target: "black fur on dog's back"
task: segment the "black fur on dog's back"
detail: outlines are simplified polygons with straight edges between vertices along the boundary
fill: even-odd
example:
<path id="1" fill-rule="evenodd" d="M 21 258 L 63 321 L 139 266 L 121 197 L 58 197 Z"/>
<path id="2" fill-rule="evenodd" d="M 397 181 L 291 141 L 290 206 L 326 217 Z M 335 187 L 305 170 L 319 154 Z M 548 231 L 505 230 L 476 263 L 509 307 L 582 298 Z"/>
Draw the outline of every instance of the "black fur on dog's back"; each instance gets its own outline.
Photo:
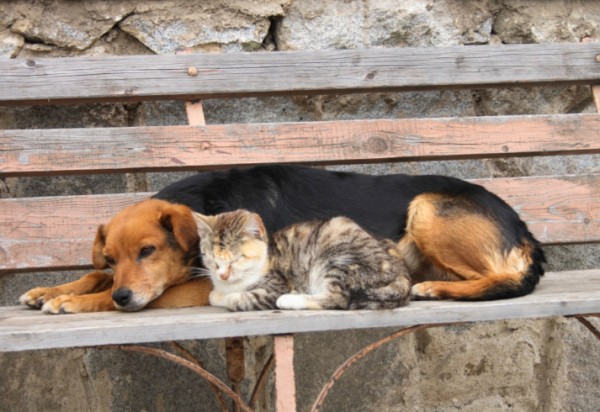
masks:
<path id="1" fill-rule="evenodd" d="M 409 204 L 421 193 L 443 194 L 445 198 L 468 203 L 468 212 L 485 217 L 499 229 L 503 254 L 516 247 L 529 247 L 532 264 L 518 289 L 504 290 L 500 287 L 481 299 L 495 299 L 521 295 L 531 292 L 544 272 L 542 265 L 545 259 L 539 244 L 513 209 L 499 197 L 480 186 L 455 178 L 434 175 L 412 176 L 401 174 L 377 176 L 355 173 L 326 171 L 322 169 L 299 166 L 267 165 L 249 168 L 202 172 L 167 186 L 156 194 L 157 198 L 186 205 L 199 213 L 211 215 L 243 208 L 257 213 L 263 218 L 266 228 L 270 233 L 297 222 L 341 216 L 349 217 L 375 236 L 399 241 L 405 234 Z M 451 208 L 454 202 L 445 202 Z M 442 208 L 438 213 L 446 213 Z"/>
<path id="2" fill-rule="evenodd" d="M 157 193 L 155 197 L 177 203 L 182 203 L 201 213 L 210 215 L 242 208 L 258 213 L 262 217 L 269 232 L 275 231 L 291 224 L 306 220 L 323 219 L 344 215 L 354 220 L 373 234 L 398 240 L 403 232 L 408 204 L 419 191 L 416 186 L 411 189 L 411 177 L 403 175 L 383 176 L 373 176 L 353 173 L 331 172 L 321 169 L 297 166 L 268 165 L 245 169 L 203 172 L 172 184 Z"/>

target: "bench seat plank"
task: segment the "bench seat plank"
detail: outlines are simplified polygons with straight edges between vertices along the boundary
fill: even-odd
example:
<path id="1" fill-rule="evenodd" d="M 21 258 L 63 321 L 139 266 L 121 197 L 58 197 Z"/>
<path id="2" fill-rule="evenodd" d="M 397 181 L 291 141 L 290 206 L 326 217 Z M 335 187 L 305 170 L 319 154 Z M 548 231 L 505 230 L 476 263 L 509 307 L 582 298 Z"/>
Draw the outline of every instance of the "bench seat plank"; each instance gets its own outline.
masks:
<path id="1" fill-rule="evenodd" d="M 0 273 L 9 270 L 42 269 L 46 270 L 70 267 L 89 267 L 91 248 L 98 224 L 107 222 L 115 213 L 128 205 L 148 197 L 151 193 L 121 194 L 5 199 L 0 201 Z M 538 239 L 544 244 L 593 242 L 600 240 L 600 175 L 581 176 L 529 177 L 473 180 L 501 196 L 516 209 Z"/>
<path id="2" fill-rule="evenodd" d="M 485 302 L 422 301 L 412 302 L 406 307 L 393 310 L 369 311 L 261 311 L 231 313 L 221 308 L 207 307 L 175 309 L 145 310 L 135 313 L 111 312 L 73 315 L 50 316 L 24 307 L 0 307 L 0 351 L 19 351 L 36 349 L 199 339 L 275 334 L 386 327 L 402 327 L 419 324 L 429 324 L 447 322 L 463 322 L 587 314 L 600 312 L 600 270 L 587 270 L 547 273 L 534 293 L 520 298 Z"/>
<path id="3" fill-rule="evenodd" d="M 189 126 L 65 129 L 30 130 L 0 130 L 0 176 L 31 176 L 38 175 L 200 169 L 223 165 L 249 165 L 267 163 L 340 163 L 404 160 L 433 160 L 504 156 L 600 153 L 600 114 L 571 114 L 567 115 L 478 117 L 471 118 L 437 119 L 366 120 L 292 123 L 212 125 L 195 127 Z"/>
<path id="4" fill-rule="evenodd" d="M 61 58 L 0 59 L 0 105 L 69 103 L 169 99 L 184 99 L 247 96 L 340 93 L 415 90 L 435 88 L 506 86 L 541 84 L 590 84 L 600 81 L 600 63 L 595 59 L 600 53 L 600 43 L 559 43 L 559 44 L 486 46 L 467 47 L 461 46 L 433 48 L 385 48 L 338 50 L 333 53 L 329 50 L 264 53 L 224 53 L 185 55 L 114 56 Z M 188 75 L 189 67 L 194 67 L 198 73 L 194 76 Z"/>

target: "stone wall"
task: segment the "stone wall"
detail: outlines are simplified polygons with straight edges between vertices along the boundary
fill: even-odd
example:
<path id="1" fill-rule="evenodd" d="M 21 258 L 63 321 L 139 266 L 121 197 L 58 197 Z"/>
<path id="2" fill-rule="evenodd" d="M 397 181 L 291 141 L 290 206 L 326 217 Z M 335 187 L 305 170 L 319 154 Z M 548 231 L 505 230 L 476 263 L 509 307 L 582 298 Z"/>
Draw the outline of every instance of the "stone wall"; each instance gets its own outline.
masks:
<path id="1" fill-rule="evenodd" d="M 109 55 L 170 54 L 187 47 L 195 53 L 349 48 L 468 45 L 508 43 L 580 42 L 583 37 L 600 38 L 600 2 L 589 0 L 574 1 L 486 0 L 304 0 L 220 0 L 120 1 L 17 0 L 0 2 L 0 58 Z M 358 364 L 336 385 L 325 408 L 332 411 L 431 410 L 597 411 L 600 400 L 599 343 L 576 321 L 565 319 L 542 320 L 494 322 L 429 330 L 386 345 Z M 219 410 L 214 396 L 206 384 L 181 367 L 140 355 L 97 348 L 0 354 L 0 410 L 123 411 Z M 386 118 L 588 112 L 594 111 L 589 87 L 557 87 L 330 96 L 223 100 L 205 101 L 206 122 L 302 121 L 359 118 Z M 0 128 L 100 127 L 187 123 L 181 102 L 148 103 L 0 108 Z M 554 158 L 537 157 L 366 165 L 335 167 L 379 174 L 396 172 L 445 174 L 463 178 L 540 175 L 600 172 L 599 155 L 583 155 Z M 331 373 L 345 358 L 391 330 L 297 335 L 297 386 L 299 410 L 306 411 Z M 0 179 L 0 197 L 120 192 L 141 189 L 154 190 L 181 177 L 182 173 L 86 176 L 82 177 L 8 178 Z M 27 273 L 0 276 L 0 305 L 13 304 L 21 293 L 34 285 L 58 283 L 77 277 L 81 273 Z M 600 267 L 600 247 L 592 245 L 546 247 L 550 270 Z M 211 371 L 223 378 L 223 341 L 182 342 Z M 270 353 L 270 341 L 264 337 L 247 340 L 247 377 L 241 388 L 246 394 L 258 374 L 254 362 L 262 363 Z M 262 409 L 272 410 L 272 392 L 261 399 Z"/>

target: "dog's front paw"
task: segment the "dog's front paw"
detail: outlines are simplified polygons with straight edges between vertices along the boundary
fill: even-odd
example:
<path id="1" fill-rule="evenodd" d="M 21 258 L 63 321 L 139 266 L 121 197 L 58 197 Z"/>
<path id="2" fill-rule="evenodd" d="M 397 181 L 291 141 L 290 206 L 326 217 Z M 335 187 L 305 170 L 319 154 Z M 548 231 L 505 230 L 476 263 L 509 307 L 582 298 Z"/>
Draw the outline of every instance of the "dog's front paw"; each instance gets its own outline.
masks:
<path id="1" fill-rule="evenodd" d="M 225 300 L 226 295 L 223 293 L 219 291 L 213 289 L 210 293 L 209 296 L 209 302 L 211 306 L 226 306 L 226 298 Z"/>
<path id="2" fill-rule="evenodd" d="M 55 298 L 48 300 L 41 308 L 42 312 L 49 314 L 68 314 L 81 312 L 78 307 L 75 301 L 78 297 L 69 295 L 62 295 Z"/>
<path id="3" fill-rule="evenodd" d="M 284 294 L 279 296 L 276 302 L 276 306 L 280 309 L 289 310 L 302 310 L 307 309 L 307 304 L 305 299 L 303 295 L 297 294 Z"/>
<path id="4" fill-rule="evenodd" d="M 412 286 L 411 291 L 411 297 L 414 299 L 439 299 L 440 297 L 437 290 L 434 285 L 434 282 L 422 282 L 416 284 Z"/>
<path id="5" fill-rule="evenodd" d="M 54 288 L 46 287 L 39 287 L 30 290 L 25 293 L 19 297 L 19 303 L 30 307 L 36 309 L 42 308 L 45 303 L 58 296 L 60 296 L 60 292 Z"/>

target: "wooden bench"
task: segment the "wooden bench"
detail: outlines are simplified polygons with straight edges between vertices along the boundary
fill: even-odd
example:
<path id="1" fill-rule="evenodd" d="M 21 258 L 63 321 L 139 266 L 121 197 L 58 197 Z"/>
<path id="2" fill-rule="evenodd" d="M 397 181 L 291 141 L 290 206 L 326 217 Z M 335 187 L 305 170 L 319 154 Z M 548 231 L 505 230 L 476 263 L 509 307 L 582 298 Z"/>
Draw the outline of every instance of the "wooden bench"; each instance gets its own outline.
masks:
<path id="1" fill-rule="evenodd" d="M 114 128 L 0 130 L 0 177 L 199 170 L 217 167 L 276 163 L 328 164 L 528 156 L 546 156 L 600 153 L 600 114 L 566 114 L 457 118 L 355 120 L 287 123 L 204 125 L 200 105 L 188 102 L 191 125 Z M 181 100 L 251 96 L 332 94 L 537 85 L 600 84 L 600 43 L 283 52 L 268 53 L 106 57 L 0 60 L 0 105 L 78 104 L 88 102 L 121 102 L 170 99 Z M 595 314 L 600 312 L 600 269 L 547 273 L 534 293 L 518 299 L 486 302 L 414 301 L 407 307 L 389 311 L 265 312 L 231 313 L 212 307 L 52 316 L 17 306 L 0 308 L 0 351 L 9 351 L 260 335 L 289 335 L 276 340 L 275 350 L 281 353 L 277 377 L 283 376 L 290 364 L 290 334 L 313 331 L 407 326 L 506 319 Z M 0 199 L 0 274 L 88 268 L 95 228 L 125 206 L 151 195 L 143 192 L 108 195 L 63 196 Z M 578 175 L 485 179 L 475 180 L 502 197 L 518 211 L 538 239 L 546 245 L 600 242 L 600 175 Z M 293 408 L 293 386 L 279 386 L 279 409 Z M 600 107 L 600 86 L 594 86 L 595 106 Z"/>

